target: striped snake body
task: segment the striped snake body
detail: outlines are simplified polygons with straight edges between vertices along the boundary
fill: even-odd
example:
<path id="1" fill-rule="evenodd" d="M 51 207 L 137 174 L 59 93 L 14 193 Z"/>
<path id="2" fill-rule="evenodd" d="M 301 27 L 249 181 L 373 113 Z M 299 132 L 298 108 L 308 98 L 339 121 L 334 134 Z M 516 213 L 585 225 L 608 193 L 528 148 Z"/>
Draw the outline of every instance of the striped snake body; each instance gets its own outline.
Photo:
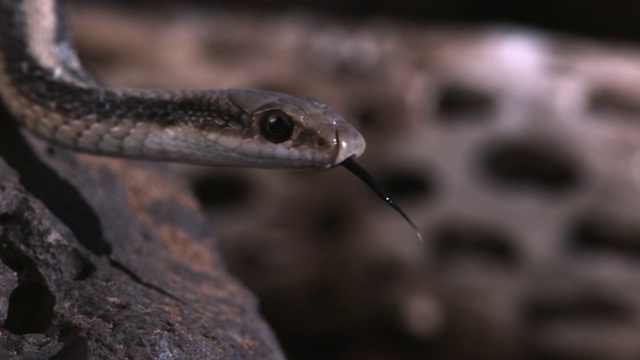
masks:
<path id="1" fill-rule="evenodd" d="M 171 161 L 216 166 L 275 168 L 331 168 L 342 164 L 362 179 L 410 222 L 406 216 L 370 176 L 353 159 L 361 155 L 365 148 L 365 141 L 359 132 L 335 111 L 317 100 L 267 91 L 235 89 L 223 90 L 150 90 L 105 87 L 83 70 L 71 43 L 60 0 L 0 0 L 0 94 L 4 103 L 16 119 L 32 133 L 55 144 L 79 151 L 118 157 Z"/>

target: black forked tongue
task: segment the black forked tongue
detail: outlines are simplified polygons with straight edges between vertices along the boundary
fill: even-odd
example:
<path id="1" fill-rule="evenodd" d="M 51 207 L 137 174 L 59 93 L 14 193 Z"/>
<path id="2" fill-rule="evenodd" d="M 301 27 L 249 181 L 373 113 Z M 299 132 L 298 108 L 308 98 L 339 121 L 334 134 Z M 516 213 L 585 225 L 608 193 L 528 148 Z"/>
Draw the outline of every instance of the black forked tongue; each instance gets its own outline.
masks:
<path id="1" fill-rule="evenodd" d="M 414 230 L 420 242 L 423 243 L 423 237 L 421 231 L 416 225 L 387 193 L 377 181 L 362 167 L 353 160 L 353 158 L 348 158 L 341 163 L 341 164 L 360 179 L 368 186 L 388 204 L 398 212 L 409 224 Z"/>

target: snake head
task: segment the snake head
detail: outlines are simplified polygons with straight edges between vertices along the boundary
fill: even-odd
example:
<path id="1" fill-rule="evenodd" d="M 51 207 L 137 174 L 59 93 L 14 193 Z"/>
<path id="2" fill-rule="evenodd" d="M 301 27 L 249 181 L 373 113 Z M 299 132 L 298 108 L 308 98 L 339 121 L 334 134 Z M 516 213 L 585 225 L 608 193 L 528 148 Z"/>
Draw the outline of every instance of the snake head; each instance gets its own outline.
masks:
<path id="1" fill-rule="evenodd" d="M 243 112 L 247 131 L 241 144 L 235 150 L 250 159 L 255 159 L 258 166 L 271 168 L 302 167 L 331 168 L 340 164 L 346 159 L 360 156 L 365 148 L 365 141 L 361 134 L 338 113 L 320 101 L 310 98 L 292 96 L 275 92 L 253 91 L 242 90 L 235 93 L 231 91 L 228 99 Z"/>

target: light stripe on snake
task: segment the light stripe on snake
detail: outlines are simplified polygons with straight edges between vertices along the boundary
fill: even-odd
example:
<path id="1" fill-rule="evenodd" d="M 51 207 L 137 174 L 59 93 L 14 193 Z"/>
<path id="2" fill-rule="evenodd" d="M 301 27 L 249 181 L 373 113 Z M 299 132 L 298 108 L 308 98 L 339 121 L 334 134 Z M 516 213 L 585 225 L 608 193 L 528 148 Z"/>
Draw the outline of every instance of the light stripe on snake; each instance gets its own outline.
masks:
<path id="1" fill-rule="evenodd" d="M 179 162 L 215 166 L 274 168 L 331 168 L 342 164 L 357 175 L 402 215 L 418 231 L 416 227 L 365 171 L 352 160 L 363 153 L 366 144 L 360 133 L 338 113 L 316 99 L 265 91 L 236 89 L 218 90 L 160 90 L 105 87 L 83 70 L 72 46 L 60 0 L 0 0 L 0 93 L 4 103 L 19 122 L 35 135 L 55 144 L 79 151 L 118 157 Z"/>

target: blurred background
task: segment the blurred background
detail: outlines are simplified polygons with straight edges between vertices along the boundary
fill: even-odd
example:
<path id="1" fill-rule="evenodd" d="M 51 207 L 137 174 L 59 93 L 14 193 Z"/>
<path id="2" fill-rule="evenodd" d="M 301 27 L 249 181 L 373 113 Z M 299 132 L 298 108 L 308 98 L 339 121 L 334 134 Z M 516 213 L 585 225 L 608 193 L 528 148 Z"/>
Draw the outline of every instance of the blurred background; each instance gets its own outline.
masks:
<path id="1" fill-rule="evenodd" d="M 640 359 L 640 30 L 640 5 L 630 1 L 436 1 L 398 0 L 393 2 L 337 1 L 127 1 L 71 1 L 71 18 L 78 49 L 85 65 L 109 84 L 134 87 L 260 88 L 316 97 L 338 110 L 364 134 L 368 147 L 360 162 L 376 176 L 425 233 L 425 245 L 419 243 L 408 224 L 341 167 L 324 173 L 217 169 L 176 165 L 211 216 L 221 252 L 231 271 L 259 297 L 262 311 L 290 359 Z"/>

